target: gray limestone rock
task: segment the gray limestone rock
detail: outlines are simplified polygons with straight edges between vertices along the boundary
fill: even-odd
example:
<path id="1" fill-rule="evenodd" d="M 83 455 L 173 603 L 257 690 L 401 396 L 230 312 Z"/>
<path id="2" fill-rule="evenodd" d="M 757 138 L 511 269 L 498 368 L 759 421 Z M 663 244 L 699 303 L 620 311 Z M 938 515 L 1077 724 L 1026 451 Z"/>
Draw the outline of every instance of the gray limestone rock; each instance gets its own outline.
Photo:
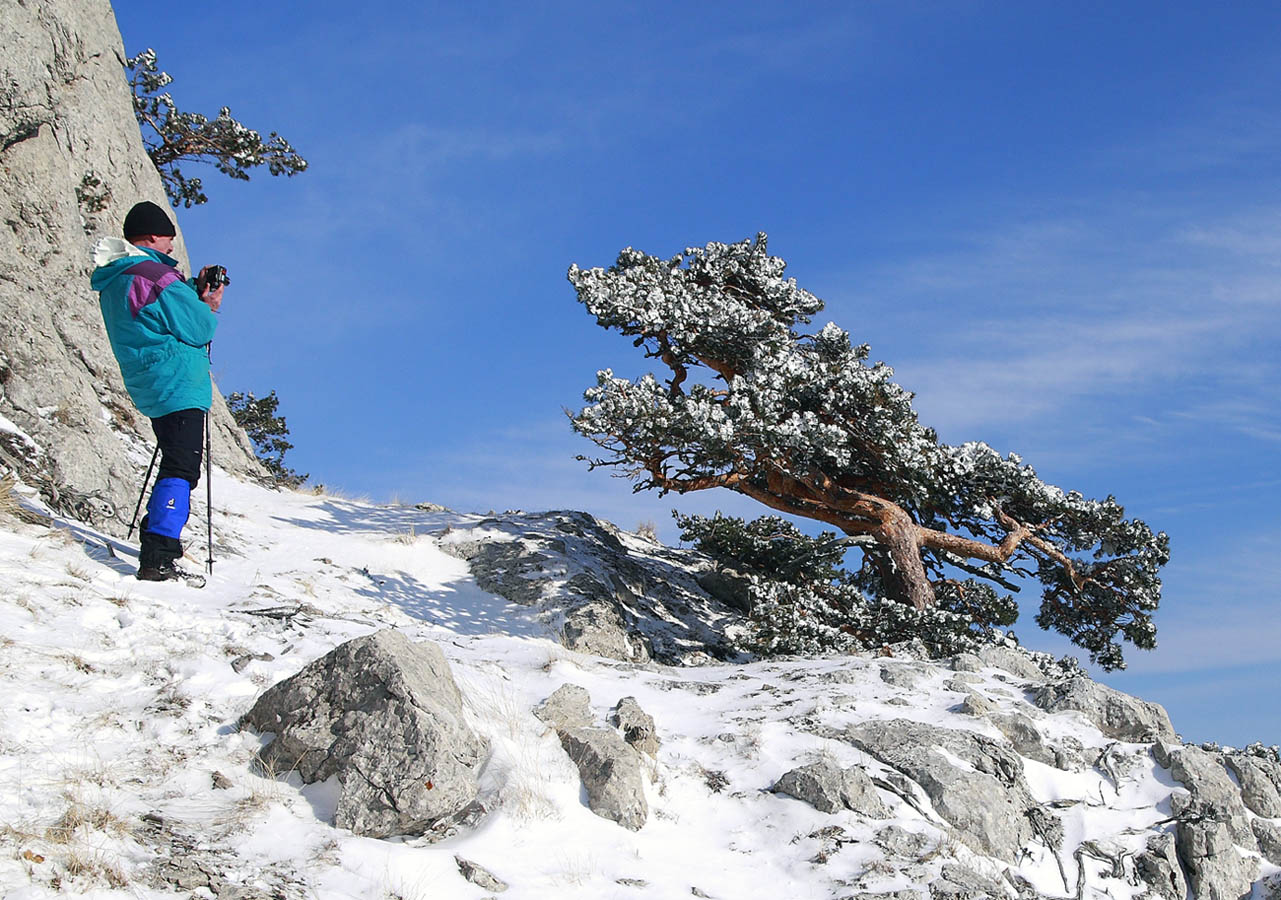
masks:
<path id="1" fill-rule="evenodd" d="M 1140 700 L 1095 682 L 1087 677 L 1081 676 L 1054 684 L 1048 684 L 1037 690 L 1034 699 L 1037 706 L 1049 712 L 1075 711 L 1082 714 L 1108 737 L 1133 742 L 1144 742 L 1157 739 L 1176 740 L 1176 735 L 1166 712 L 1160 705 Z"/>
<path id="2" fill-rule="evenodd" d="M 1176 796 L 1171 800 L 1174 813 L 1195 812 L 1196 807 L 1205 807 L 1214 811 L 1214 818 L 1225 824 L 1234 842 L 1249 851 L 1257 851 L 1257 843 L 1250 825 L 1250 817 L 1242 801 L 1241 793 L 1228 774 L 1223 764 L 1221 755 L 1193 746 L 1157 743 L 1153 745 L 1154 756 L 1159 764 L 1169 769 L 1172 777 L 1189 790 L 1190 796 Z"/>
<path id="3" fill-rule="evenodd" d="M 1192 895 L 1200 900 L 1242 900 L 1251 894 L 1256 865 L 1237 852 L 1228 824 L 1208 816 L 1200 819 L 1187 819 L 1179 821 L 1176 831 L 1176 844 L 1178 856 L 1187 872 Z"/>
<path id="4" fill-rule="evenodd" d="M 1225 755 L 1225 761 L 1240 783 L 1243 803 L 1255 814 L 1267 818 L 1281 817 L 1281 765 L 1274 761 L 1243 753 L 1230 753 Z"/>
<path id="5" fill-rule="evenodd" d="M 823 761 L 796 768 L 785 773 L 771 789 L 774 793 L 783 793 L 808 803 L 823 812 L 834 813 L 849 809 L 874 818 L 886 818 L 889 814 L 866 773 L 856 767 L 842 768 L 833 762 Z"/>
<path id="6" fill-rule="evenodd" d="M 626 744 L 614 729 L 601 727 L 584 727 L 559 732 L 562 746 L 578 769 L 587 795 L 589 808 L 597 815 L 613 821 L 633 831 L 640 830 L 647 820 L 648 808 L 643 789 L 641 761 L 638 753 Z"/>
<path id="7" fill-rule="evenodd" d="M 259 755 L 267 771 L 281 774 L 295 770 L 306 784 L 337 776 L 339 794 L 334 824 L 364 836 L 383 837 L 399 834 L 429 834 L 472 809 L 478 791 L 477 774 L 489 748 L 464 722 L 461 696 L 439 647 L 429 643 L 413 644 L 398 632 L 389 629 L 344 643 L 262 694 L 240 724 L 275 736 Z"/>
<path id="8" fill-rule="evenodd" d="M 1177 856 L 1175 836 L 1169 833 L 1162 833 L 1149 837 L 1146 849 L 1135 857 L 1136 872 L 1142 881 L 1148 885 L 1148 889 L 1142 896 L 1151 900 L 1187 900 L 1187 882 Z"/>
<path id="9" fill-rule="evenodd" d="M 983 717 L 995 713 L 997 708 L 990 700 L 972 691 L 968 691 L 960 706 L 960 711 L 965 714 L 977 717 Z"/>
<path id="10" fill-rule="evenodd" d="M 1009 741 L 1019 755 L 1051 766 L 1059 767 L 1064 758 L 1056 749 L 1047 744 L 1032 719 L 1022 713 L 1015 711 L 991 715 L 990 720 Z"/>
<path id="11" fill-rule="evenodd" d="M 974 673 L 981 672 L 984 666 L 982 659 L 975 653 L 964 652 L 954 655 L 950 662 L 952 670 L 956 672 Z"/>
<path id="12" fill-rule="evenodd" d="M 999 668 L 1025 681 L 1046 682 L 1046 675 L 1026 653 L 1012 647 L 997 645 L 988 645 L 980 648 L 977 655 L 984 665 Z"/>
<path id="13" fill-rule="evenodd" d="M 847 729 L 844 736 L 852 744 L 912 779 L 924 789 L 937 813 L 983 851 L 1011 862 L 1033 836 L 1025 811 L 1034 806 L 1023 774 L 1022 760 L 1011 749 L 975 733 L 899 719 L 864 723 Z M 964 767 L 953 764 L 949 756 L 962 760 Z"/>
<path id="14" fill-rule="evenodd" d="M 660 744 L 654 719 L 641 708 L 634 697 L 626 697 L 621 699 L 611 712 L 610 723 L 620 729 L 626 742 L 638 751 L 652 757 L 656 757 Z"/>
<path id="15" fill-rule="evenodd" d="M 1269 821 L 1256 818 L 1251 821 L 1251 826 L 1261 852 L 1264 858 L 1274 865 L 1281 866 L 1281 826 Z"/>
<path id="16" fill-rule="evenodd" d="M 564 684 L 534 710 L 536 717 L 554 729 L 563 730 L 589 726 L 592 722 L 590 707 L 590 696 L 587 690 L 575 684 Z"/>
<path id="17" fill-rule="evenodd" d="M 930 883 L 929 888 L 932 900 L 1001 900 L 1007 896 L 1003 886 L 959 864 L 951 863 L 942 867 L 941 877 Z"/>
<path id="18" fill-rule="evenodd" d="M 89 281 L 92 246 L 101 235 L 118 235 L 125 214 L 134 203 L 144 199 L 168 206 L 161 181 L 143 146 L 123 68 L 124 50 L 109 0 L 42 0 L 38 3 L 5 1 L 0 21 L 0 222 L 0 375 L 0 412 L 33 437 L 43 450 L 37 459 L 16 456 L 21 479 L 37 487 L 54 508 L 80 517 L 113 534 L 124 535 L 153 438 L 148 421 L 137 412 L 126 394 Z M 252 450 L 215 390 L 214 462 L 235 474 L 262 474 Z M 176 255 L 186 263 L 180 230 Z M 229 294 L 228 314 L 234 314 L 234 296 Z"/>

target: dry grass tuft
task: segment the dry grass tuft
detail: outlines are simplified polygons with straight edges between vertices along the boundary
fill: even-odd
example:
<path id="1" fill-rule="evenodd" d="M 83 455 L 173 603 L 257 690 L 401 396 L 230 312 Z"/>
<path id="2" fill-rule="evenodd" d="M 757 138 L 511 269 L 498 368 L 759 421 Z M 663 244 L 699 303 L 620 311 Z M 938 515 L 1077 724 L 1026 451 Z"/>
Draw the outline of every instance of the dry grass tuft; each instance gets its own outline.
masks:
<path id="1" fill-rule="evenodd" d="M 52 844 L 66 845 L 75 840 L 77 833 L 83 829 L 105 833 L 118 837 L 126 836 L 131 830 L 127 822 L 117 816 L 105 807 L 88 805 L 74 799 L 59 820 L 45 830 L 44 839 Z"/>
<path id="2" fill-rule="evenodd" d="M 66 856 L 62 863 L 68 876 L 74 879 L 82 879 L 104 883 L 112 888 L 121 889 L 128 887 L 131 882 L 120 866 L 103 858 L 100 854 L 89 854 L 71 850 Z"/>
<path id="3" fill-rule="evenodd" d="M 10 595 L 6 598 L 10 600 L 17 606 L 25 610 L 35 619 L 39 618 L 36 607 L 33 604 L 29 596 L 24 594 L 18 594 L 14 595 Z"/>
<path id="4" fill-rule="evenodd" d="M 408 545 L 412 545 L 416 543 L 418 539 L 414 526 L 411 524 L 407 530 L 399 533 L 392 539 L 397 543 Z"/>
<path id="5" fill-rule="evenodd" d="M 98 669 L 78 654 L 74 653 L 64 653 L 59 658 L 66 663 L 82 673 L 87 674 L 97 673 Z"/>
<path id="6" fill-rule="evenodd" d="M 66 566 L 66 573 L 73 578 L 83 582 L 88 582 L 92 580 L 93 576 L 91 571 L 81 565 L 74 563 L 68 563 Z"/>
<path id="7" fill-rule="evenodd" d="M 11 474 L 0 478 L 0 515 L 14 518 L 29 524 L 38 524 L 49 525 L 49 520 L 24 506 L 20 501 L 14 490 L 16 483 L 15 477 Z"/>

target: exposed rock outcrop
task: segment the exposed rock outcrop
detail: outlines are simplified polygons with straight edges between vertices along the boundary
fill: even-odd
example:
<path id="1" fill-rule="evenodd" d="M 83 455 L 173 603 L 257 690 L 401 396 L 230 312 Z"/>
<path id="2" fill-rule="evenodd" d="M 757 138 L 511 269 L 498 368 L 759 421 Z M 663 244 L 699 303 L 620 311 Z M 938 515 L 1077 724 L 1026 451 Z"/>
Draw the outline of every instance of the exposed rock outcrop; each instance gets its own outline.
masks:
<path id="1" fill-rule="evenodd" d="M 480 587 L 521 605 L 537 607 L 568 649 L 640 664 L 650 660 L 679 665 L 709 659 L 731 659 L 738 655 L 726 639 L 726 629 L 742 621 L 742 614 L 709 595 L 696 580 L 708 560 L 700 554 L 640 542 L 583 512 L 555 511 L 535 514 L 511 513 L 482 521 L 471 529 L 453 531 L 439 542 L 442 550 L 467 561 Z"/>
<path id="2" fill-rule="evenodd" d="M 1158 742 L 1153 747 L 1157 762 L 1170 770 L 1171 776 L 1188 790 L 1188 794 L 1176 794 L 1172 799 L 1172 809 L 1177 816 L 1186 812 L 1212 811 L 1213 818 L 1226 826 L 1233 842 L 1252 852 L 1257 851 L 1257 843 L 1250 825 L 1250 817 L 1243 802 L 1241 789 L 1234 784 L 1225 767 L 1221 754 L 1211 752 L 1195 746 L 1169 744 Z"/>
<path id="3" fill-rule="evenodd" d="M 34 460 L 0 448 L 0 464 L 16 469 L 54 505 L 112 533 L 124 534 L 153 437 L 148 421 L 136 412 L 124 389 L 89 282 L 91 246 L 99 235 L 117 235 L 126 211 L 140 199 L 168 206 L 159 177 L 143 148 L 123 67 L 124 49 L 108 0 L 43 0 L 37 3 L 0 0 L 0 291 L 0 412 L 34 438 L 42 451 Z M 262 473 L 250 447 L 215 390 L 214 462 L 234 473 Z M 186 262 L 179 235 L 178 256 Z"/>
<path id="4" fill-rule="evenodd" d="M 1167 713 L 1161 706 L 1122 693 L 1083 676 L 1079 676 L 1059 683 L 1045 685 L 1036 692 L 1035 699 L 1036 705 L 1049 712 L 1078 711 L 1107 736 L 1120 740 L 1138 742 L 1157 740 L 1176 740 L 1176 735 Z"/>
<path id="5" fill-rule="evenodd" d="M 371 837 L 411 834 L 440 835 L 459 819 L 474 815 L 478 772 L 489 747 L 464 721 L 461 697 L 444 656 L 433 643 L 414 644 L 390 628 L 343 644 L 265 692 L 242 719 L 242 725 L 275 736 L 259 754 L 266 770 L 277 773 L 296 771 L 306 784 L 337 776 L 339 794 L 334 824 Z"/>
<path id="6" fill-rule="evenodd" d="M 615 728 L 591 725 L 590 697 L 586 689 L 566 683 L 535 708 L 535 715 L 555 730 L 563 748 L 578 769 L 590 810 L 631 830 L 639 830 L 648 819 L 648 805 L 644 794 L 641 749 L 626 741 Z M 640 727 L 638 742 L 645 745 L 645 732 L 653 739 L 655 752 L 657 748 L 652 719 L 643 713 L 633 698 L 625 698 L 616 705 L 612 717 L 615 724 L 632 723 Z"/>
<path id="7" fill-rule="evenodd" d="M 1257 815 L 1266 818 L 1281 818 L 1281 763 L 1274 759 L 1267 759 L 1244 752 L 1226 754 L 1224 762 L 1240 782 L 1242 799 L 1245 806 Z"/>
<path id="8" fill-rule="evenodd" d="M 1011 862 L 1034 834 L 1026 814 L 1034 804 L 1024 778 L 1022 760 L 1011 749 L 979 734 L 899 719 L 861 724 L 848 730 L 845 736 L 854 746 L 902 773 L 920 786 L 928 796 L 936 812 L 983 851 Z M 965 768 L 953 764 L 941 750 L 965 762 Z"/>

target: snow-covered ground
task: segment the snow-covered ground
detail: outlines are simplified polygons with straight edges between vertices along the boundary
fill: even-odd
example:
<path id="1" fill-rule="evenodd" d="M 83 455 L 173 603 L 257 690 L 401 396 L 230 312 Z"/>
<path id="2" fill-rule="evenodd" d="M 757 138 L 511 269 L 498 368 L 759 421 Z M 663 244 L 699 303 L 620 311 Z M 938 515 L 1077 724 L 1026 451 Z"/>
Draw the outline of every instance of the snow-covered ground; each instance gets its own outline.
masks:
<path id="1" fill-rule="evenodd" d="M 921 871 L 957 859 L 999 881 L 1001 870 L 975 855 L 940 822 L 882 791 L 895 818 L 876 822 L 850 812 L 829 814 L 767 789 L 787 770 L 819 759 L 884 768 L 830 732 L 869 718 L 904 718 L 997 734 L 990 725 L 955 710 L 962 696 L 942 686 L 950 674 L 940 667 L 914 687 L 891 686 L 878 675 L 884 660 L 854 657 L 676 668 L 634 665 L 567 652 L 531 611 L 479 590 L 463 562 L 438 550 L 434 534 L 480 521 L 475 516 L 264 489 L 215 474 L 217 561 L 207 588 L 137 582 L 132 549 L 72 522 L 53 529 L 5 518 L 0 533 L 0 895 L 13 900 L 57 895 L 270 897 L 481 898 L 493 893 L 463 879 L 454 857 L 472 860 L 510 884 L 509 898 L 846 897 L 910 887 Z M 492 812 L 475 828 L 438 843 L 362 838 L 329 826 L 334 801 L 329 787 L 256 776 L 251 765 L 262 739 L 235 724 L 262 691 L 345 640 L 388 626 L 439 645 L 452 665 L 473 727 L 493 745 L 481 786 Z M 531 708 L 567 681 L 587 688 L 600 719 L 621 697 L 632 696 L 655 718 L 662 743 L 648 783 L 649 823 L 635 833 L 588 811 L 576 768 Z M 1093 767 L 1071 773 L 1027 760 L 1026 776 L 1038 801 L 1064 800 L 1064 859 L 1070 890 L 1051 851 L 1037 845 L 1016 869 L 1044 895 L 1072 895 L 1077 883 L 1072 852 L 1083 838 L 1142 846 L 1141 829 L 1168 815 L 1172 781 L 1143 750 L 1118 784 Z M 889 823 L 926 836 L 914 876 L 886 857 L 871 838 Z M 989 668 L 970 687 L 999 705 L 1026 705 L 1017 680 Z M 1112 742 L 1071 715 L 1042 718 L 1046 727 L 1096 750 Z M 1138 888 L 1091 869 L 1085 897 L 1131 897 Z M 204 558 L 203 542 L 195 540 L 191 568 Z"/>

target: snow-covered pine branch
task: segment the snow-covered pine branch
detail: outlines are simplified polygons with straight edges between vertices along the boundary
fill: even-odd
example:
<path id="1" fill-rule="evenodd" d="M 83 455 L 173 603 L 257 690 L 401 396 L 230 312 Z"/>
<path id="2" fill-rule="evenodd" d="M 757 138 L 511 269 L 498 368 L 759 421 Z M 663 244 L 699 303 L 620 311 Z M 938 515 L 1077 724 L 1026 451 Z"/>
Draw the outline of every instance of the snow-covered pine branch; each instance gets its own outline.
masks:
<path id="1" fill-rule="evenodd" d="M 221 108 L 218 116 L 211 120 L 201 114 L 180 111 L 165 89 L 173 78 L 159 69 L 155 52 L 148 49 L 125 61 L 129 72 L 135 113 L 142 131 L 145 148 L 160 174 L 170 201 L 187 207 L 207 202 L 200 177 L 185 176 L 177 164 L 182 160 L 209 164 L 232 179 L 249 180 L 248 169 L 266 165 L 270 174 L 292 176 L 306 170 L 308 164 L 283 137 L 272 131 L 264 141 L 260 133 L 246 127 L 233 117 L 228 107 Z"/>

